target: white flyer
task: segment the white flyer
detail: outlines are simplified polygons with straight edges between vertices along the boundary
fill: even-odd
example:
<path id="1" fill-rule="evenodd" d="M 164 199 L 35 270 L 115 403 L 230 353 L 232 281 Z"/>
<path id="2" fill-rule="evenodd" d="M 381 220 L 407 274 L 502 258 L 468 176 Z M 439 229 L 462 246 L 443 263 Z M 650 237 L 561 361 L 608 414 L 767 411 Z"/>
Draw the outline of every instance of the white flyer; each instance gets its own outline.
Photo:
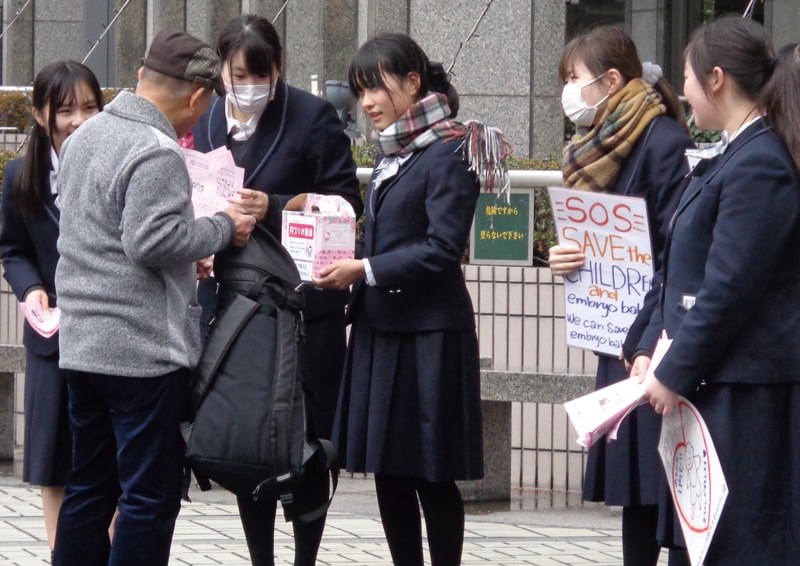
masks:
<path id="1" fill-rule="evenodd" d="M 244 169 L 235 165 L 229 151 L 224 148 L 215 150 L 206 154 L 190 149 L 182 148 L 187 167 L 192 183 L 192 202 L 194 207 L 195 217 L 210 216 L 230 206 L 229 199 L 238 197 L 237 189 L 242 188 L 244 180 Z"/>

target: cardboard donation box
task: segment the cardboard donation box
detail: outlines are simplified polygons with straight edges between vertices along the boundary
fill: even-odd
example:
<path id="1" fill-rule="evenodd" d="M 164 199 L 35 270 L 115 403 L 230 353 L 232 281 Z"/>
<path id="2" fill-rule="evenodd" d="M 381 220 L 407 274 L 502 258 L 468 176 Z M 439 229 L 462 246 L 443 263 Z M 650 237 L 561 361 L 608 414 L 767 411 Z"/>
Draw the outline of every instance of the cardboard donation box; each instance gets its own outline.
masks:
<path id="1" fill-rule="evenodd" d="M 342 196 L 309 194 L 302 211 L 283 211 L 281 242 L 294 260 L 303 281 L 310 281 L 312 276 L 318 275 L 320 269 L 339 260 L 354 258 L 355 238 L 355 214 L 350 204 Z"/>

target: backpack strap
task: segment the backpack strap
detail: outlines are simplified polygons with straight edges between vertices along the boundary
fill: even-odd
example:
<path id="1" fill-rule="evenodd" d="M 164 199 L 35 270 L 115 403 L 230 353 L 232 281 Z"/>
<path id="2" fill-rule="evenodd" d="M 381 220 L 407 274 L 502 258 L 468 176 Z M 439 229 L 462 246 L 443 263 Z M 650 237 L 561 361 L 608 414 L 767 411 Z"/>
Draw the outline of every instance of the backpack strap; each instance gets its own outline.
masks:
<path id="1" fill-rule="evenodd" d="M 200 360 L 193 379 L 191 397 L 193 410 L 197 409 L 214 381 L 220 364 L 246 324 L 260 306 L 257 302 L 242 295 L 237 295 L 229 307 L 218 317 L 205 345 L 205 350 Z"/>
<path id="2" fill-rule="evenodd" d="M 306 523 L 314 521 L 324 515 L 328 510 L 335 494 L 338 484 L 339 474 L 340 470 L 338 466 L 336 451 L 331 442 L 326 439 L 318 439 L 310 443 L 317 445 L 323 452 L 325 459 L 325 465 L 331 479 L 331 493 L 329 499 L 321 505 L 315 509 L 306 513 L 297 516 L 297 520 Z"/>
<path id="3" fill-rule="evenodd" d="M 256 486 L 252 493 L 253 501 L 258 502 L 265 498 L 273 499 L 277 496 L 280 500 L 287 520 L 295 520 L 306 523 L 311 522 L 323 516 L 329 508 L 335 494 L 338 485 L 339 473 L 336 451 L 331 442 L 325 438 L 304 442 L 304 449 L 303 460 L 299 469 L 294 469 L 283 474 L 266 479 Z M 306 466 L 317 453 L 322 453 L 325 470 L 330 477 L 332 486 L 330 497 L 317 507 L 305 513 L 294 515 L 292 509 L 295 499 L 294 489 L 304 472 Z"/>

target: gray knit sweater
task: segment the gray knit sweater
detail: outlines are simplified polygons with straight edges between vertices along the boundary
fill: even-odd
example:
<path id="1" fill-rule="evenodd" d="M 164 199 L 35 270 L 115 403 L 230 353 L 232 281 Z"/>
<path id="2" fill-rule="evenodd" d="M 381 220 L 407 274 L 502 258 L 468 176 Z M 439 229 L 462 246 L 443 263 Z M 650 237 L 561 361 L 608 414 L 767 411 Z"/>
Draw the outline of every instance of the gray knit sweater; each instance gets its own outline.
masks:
<path id="1" fill-rule="evenodd" d="M 196 302 L 195 261 L 209 256 L 230 244 L 236 231 L 232 219 L 224 213 L 195 220 L 190 200 L 191 184 L 173 127 L 157 107 L 143 97 L 124 92 L 69 137 L 62 147 L 58 184 L 61 215 L 58 247 L 61 257 L 56 270 L 56 288 L 62 313 L 60 327 L 60 366 L 67 369 L 131 377 L 153 377 L 196 365 L 200 354 L 199 307 Z"/>

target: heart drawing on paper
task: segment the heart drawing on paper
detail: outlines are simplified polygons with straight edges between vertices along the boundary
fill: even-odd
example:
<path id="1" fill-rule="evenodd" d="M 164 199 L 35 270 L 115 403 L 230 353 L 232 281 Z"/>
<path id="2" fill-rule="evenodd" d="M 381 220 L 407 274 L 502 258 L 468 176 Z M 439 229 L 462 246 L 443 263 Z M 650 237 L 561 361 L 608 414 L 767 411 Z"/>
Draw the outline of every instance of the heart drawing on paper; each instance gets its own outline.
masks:
<path id="1" fill-rule="evenodd" d="M 705 532 L 709 527 L 710 522 L 711 478 L 708 457 L 707 440 L 703 434 L 700 440 L 687 441 L 685 431 L 688 422 L 701 420 L 692 407 L 685 403 L 679 402 L 677 409 L 680 415 L 683 441 L 676 444 L 673 460 L 672 479 L 674 490 L 674 499 L 677 510 L 692 530 L 696 532 Z"/>

